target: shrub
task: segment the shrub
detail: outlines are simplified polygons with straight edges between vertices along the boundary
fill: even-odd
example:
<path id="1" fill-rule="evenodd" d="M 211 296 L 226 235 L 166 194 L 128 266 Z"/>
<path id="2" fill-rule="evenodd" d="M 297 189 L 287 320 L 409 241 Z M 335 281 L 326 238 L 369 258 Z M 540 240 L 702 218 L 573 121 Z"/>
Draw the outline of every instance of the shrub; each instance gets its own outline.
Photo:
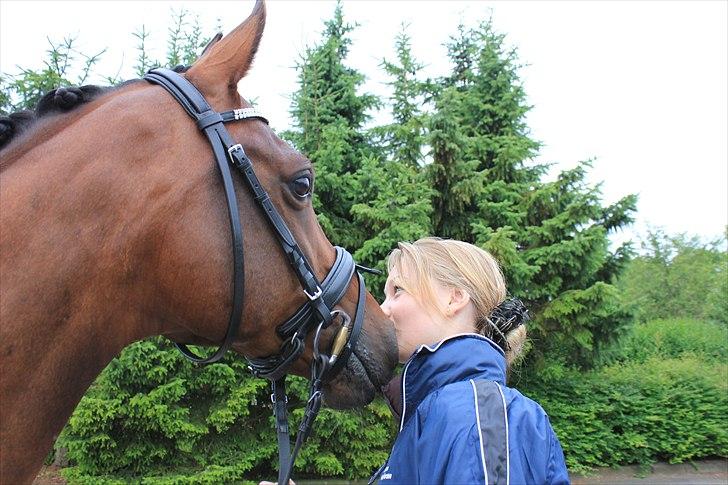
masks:
<path id="1" fill-rule="evenodd" d="M 130 345 L 104 371 L 81 401 L 56 445 L 66 447 L 74 467 L 64 472 L 73 483 L 115 483 L 119 481 L 138 483 L 227 483 L 247 478 L 275 477 L 278 457 L 268 381 L 250 377 L 244 359 L 229 355 L 220 363 L 200 368 L 188 362 L 165 339 L 157 338 Z M 296 463 L 297 476 L 337 476 L 349 478 L 367 476 L 386 459 L 394 434 L 387 406 L 381 401 L 377 401 L 359 412 L 338 412 L 327 409 L 321 411 L 313 432 Z M 308 391 L 308 382 L 300 378 L 290 378 L 288 387 L 291 429 L 295 431 L 302 417 Z"/>
<path id="2" fill-rule="evenodd" d="M 569 469 L 573 472 L 582 472 L 598 466 L 612 466 L 628 464 L 648 464 L 658 460 L 666 460 L 673 463 L 706 456 L 728 456 L 728 366 L 721 362 L 707 362 L 694 356 L 683 355 L 680 359 L 652 356 L 641 362 L 617 363 L 589 373 L 581 373 L 553 364 L 544 375 L 527 383 L 525 392 L 542 404 L 549 416 L 564 450 Z"/>
<path id="3" fill-rule="evenodd" d="M 655 320 L 635 325 L 630 332 L 611 352 L 610 357 L 612 361 L 626 361 L 643 362 L 651 357 L 674 358 L 690 355 L 708 361 L 726 362 L 728 358 L 728 327 L 717 323 L 686 318 L 678 318 L 666 320 Z"/>

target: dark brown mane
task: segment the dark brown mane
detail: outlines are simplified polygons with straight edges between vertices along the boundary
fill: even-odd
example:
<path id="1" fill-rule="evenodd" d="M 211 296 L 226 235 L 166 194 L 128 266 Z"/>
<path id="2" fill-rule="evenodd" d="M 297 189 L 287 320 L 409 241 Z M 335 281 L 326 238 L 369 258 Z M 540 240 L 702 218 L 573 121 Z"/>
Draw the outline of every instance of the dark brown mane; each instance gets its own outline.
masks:
<path id="1" fill-rule="evenodd" d="M 12 141 L 40 121 L 53 115 L 60 115 L 68 113 L 87 103 L 92 101 L 102 95 L 133 82 L 139 81 L 139 79 L 132 79 L 113 86 L 86 85 L 78 87 L 61 87 L 54 89 L 43 95 L 34 109 L 23 110 L 4 116 L 0 116 L 0 150 L 4 149 Z M 174 68 L 174 72 L 185 72 L 189 67 L 179 65 Z"/>
<path id="2" fill-rule="evenodd" d="M 0 149 L 4 148 L 14 139 L 26 131 L 38 121 L 53 115 L 63 114 L 73 110 L 86 103 L 115 88 L 90 85 L 78 87 L 60 87 L 49 92 L 44 95 L 33 110 L 25 110 L 0 117 Z"/>

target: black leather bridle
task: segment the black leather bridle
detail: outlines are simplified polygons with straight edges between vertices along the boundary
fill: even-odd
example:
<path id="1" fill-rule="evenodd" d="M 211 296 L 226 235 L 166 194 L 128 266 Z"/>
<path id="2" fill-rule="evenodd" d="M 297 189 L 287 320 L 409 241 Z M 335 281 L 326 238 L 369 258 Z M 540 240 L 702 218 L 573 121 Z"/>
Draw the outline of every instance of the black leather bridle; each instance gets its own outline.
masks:
<path id="1" fill-rule="evenodd" d="M 198 90 L 182 76 L 168 69 L 157 68 L 149 71 L 143 78 L 149 82 L 160 85 L 178 101 L 208 138 L 223 180 L 232 234 L 234 275 L 233 280 L 233 303 L 227 331 L 223 343 L 215 353 L 208 357 L 200 357 L 184 344 L 176 344 L 185 357 L 200 365 L 219 361 L 231 345 L 240 327 L 244 297 L 244 256 L 242 231 L 233 181 L 229 163 L 239 171 L 266 217 L 303 288 L 307 301 L 287 320 L 276 329 L 283 342 L 279 354 L 262 358 L 247 358 L 253 375 L 271 380 L 273 389 L 272 398 L 279 448 L 279 484 L 287 484 L 298 452 L 310 432 L 321 405 L 323 383 L 331 379 L 342 369 L 357 343 L 362 328 L 365 300 L 365 286 L 362 274 L 355 270 L 373 271 L 355 264 L 350 252 L 336 246 L 336 258 L 331 270 L 322 282 L 318 281 L 302 251 L 255 174 L 252 163 L 240 144 L 235 143 L 223 123 L 239 120 L 254 119 L 269 123 L 255 108 L 242 108 L 218 113 L 212 109 Z M 287 417 L 285 381 L 287 371 L 303 352 L 307 335 L 315 328 L 309 397 L 294 448 L 291 454 Z M 358 302 L 353 320 L 343 311 L 333 309 L 348 289 L 355 273 L 358 281 Z M 336 320 L 342 320 L 328 355 L 319 350 L 320 332 Z"/>

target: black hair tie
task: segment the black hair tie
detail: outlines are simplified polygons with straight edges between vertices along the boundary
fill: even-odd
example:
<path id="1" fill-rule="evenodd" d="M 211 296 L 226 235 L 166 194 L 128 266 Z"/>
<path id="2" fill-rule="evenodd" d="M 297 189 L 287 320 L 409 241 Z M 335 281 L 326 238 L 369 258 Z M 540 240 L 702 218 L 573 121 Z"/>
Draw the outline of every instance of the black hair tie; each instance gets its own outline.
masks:
<path id="1" fill-rule="evenodd" d="M 528 322 L 530 318 L 527 308 L 521 300 L 517 298 L 508 298 L 495 307 L 489 317 L 490 322 L 493 328 L 492 340 L 505 351 L 509 350 L 506 335 L 511 331 Z"/>

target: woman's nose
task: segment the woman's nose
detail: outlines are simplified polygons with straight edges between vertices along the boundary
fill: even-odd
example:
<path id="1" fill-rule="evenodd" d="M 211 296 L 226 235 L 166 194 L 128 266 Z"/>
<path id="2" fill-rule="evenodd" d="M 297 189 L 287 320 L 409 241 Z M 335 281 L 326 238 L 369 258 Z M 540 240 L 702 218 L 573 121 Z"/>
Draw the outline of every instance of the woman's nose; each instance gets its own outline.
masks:
<path id="1" fill-rule="evenodd" d="M 380 306 L 383 312 L 387 317 L 391 317 L 391 311 L 390 313 L 389 303 L 388 299 L 385 299 L 385 300 Z"/>

